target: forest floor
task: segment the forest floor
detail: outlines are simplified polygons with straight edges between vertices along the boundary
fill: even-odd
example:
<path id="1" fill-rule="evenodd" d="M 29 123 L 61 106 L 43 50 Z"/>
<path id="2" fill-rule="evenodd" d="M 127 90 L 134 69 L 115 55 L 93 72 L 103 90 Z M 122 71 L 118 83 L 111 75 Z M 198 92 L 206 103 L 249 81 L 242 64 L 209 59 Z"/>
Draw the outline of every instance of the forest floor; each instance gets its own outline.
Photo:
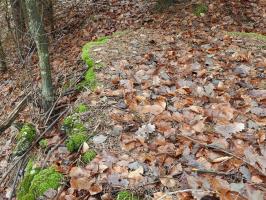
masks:
<path id="1" fill-rule="evenodd" d="M 42 150 L 37 144 L 34 148 L 36 164 L 48 166 L 55 164 L 58 170 L 65 175 L 65 182 L 58 193 L 47 193 L 46 199 L 114 199 L 119 191 L 128 190 L 141 199 L 241 199 L 262 200 L 266 198 L 266 72 L 265 12 L 262 5 L 249 1 L 245 4 L 235 3 L 204 1 L 208 7 L 208 12 L 198 17 L 193 11 L 197 2 L 176 4 L 160 12 L 154 10 L 153 5 L 144 1 L 117 2 L 113 1 L 102 1 L 109 4 L 98 4 L 94 13 L 76 12 L 70 13 L 70 24 L 51 47 L 52 63 L 54 83 L 60 94 L 64 85 L 72 87 L 77 77 L 81 75 L 84 64 L 81 60 L 81 48 L 87 42 L 106 35 L 111 35 L 107 42 L 91 49 L 90 54 L 95 62 L 101 66 L 96 71 L 97 88 L 93 90 L 87 90 L 59 98 L 57 106 L 66 105 L 69 109 L 64 118 L 71 115 L 81 103 L 89 109 L 80 116 L 91 138 L 77 153 L 70 153 L 64 145 L 65 135 L 60 129 L 63 123 L 63 118 L 45 136 L 49 145 L 48 150 Z M 26 77 L 19 76 L 21 72 L 14 66 L 1 80 L 1 119 L 3 120 L 23 96 L 22 86 L 28 85 L 22 80 L 28 78 L 37 83 L 39 79 L 34 54 L 31 69 L 23 69 Z M 16 128 L 12 127 L 1 134 L 0 176 L 15 162 L 10 158 L 15 145 Z M 42 117 L 35 107 L 36 102 L 31 102 L 18 118 L 22 121 L 35 123 L 39 130 L 43 130 L 43 123 L 39 124 Z M 14 178 L 20 168 L 16 167 L 5 182 L 6 187 L 2 187 L 3 198 L 8 198 L 12 190 Z M 97 152 L 97 156 L 86 166 L 81 160 L 82 152 L 90 148 Z M 236 31 L 257 32 L 249 37 Z M 37 84 L 30 89 L 36 93 Z M 81 10 L 89 9 L 79 4 Z M 112 10 L 105 5 L 112 4 Z M 34 76 L 27 74 L 31 70 Z"/>

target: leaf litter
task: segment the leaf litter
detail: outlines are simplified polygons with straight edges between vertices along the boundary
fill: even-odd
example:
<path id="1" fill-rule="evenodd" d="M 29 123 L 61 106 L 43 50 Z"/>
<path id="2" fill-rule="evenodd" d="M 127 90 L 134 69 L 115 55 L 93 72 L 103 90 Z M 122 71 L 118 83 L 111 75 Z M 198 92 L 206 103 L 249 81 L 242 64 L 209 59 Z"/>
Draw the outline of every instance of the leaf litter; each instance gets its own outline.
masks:
<path id="1" fill-rule="evenodd" d="M 207 196 L 217 196 L 221 199 L 265 199 L 266 152 L 265 145 L 266 130 L 265 109 L 265 68 L 265 51 L 260 49 L 265 43 L 229 36 L 225 31 L 231 26 L 239 30 L 250 30 L 249 24 L 242 23 L 235 18 L 246 6 L 238 3 L 222 2 L 209 2 L 209 14 L 199 17 L 193 16 L 189 7 L 173 14 L 172 9 L 181 9 L 177 4 L 164 13 L 148 13 L 144 18 L 136 7 L 139 2 L 123 3 L 110 1 L 113 7 L 109 13 L 103 5 L 104 18 L 111 17 L 111 21 L 98 27 L 89 26 L 73 34 L 66 34 L 65 39 L 68 45 L 61 44 L 64 48 L 53 49 L 55 56 L 65 50 L 66 59 L 58 59 L 53 62 L 54 66 L 60 65 L 55 71 L 63 69 L 70 72 L 76 68 L 67 69 L 77 58 L 82 43 L 98 35 L 111 33 L 130 24 L 135 28 L 140 27 L 138 23 L 133 23 L 133 17 L 122 17 L 138 15 L 143 28 L 137 30 L 131 29 L 122 34 L 114 35 L 108 43 L 92 50 L 92 56 L 105 67 L 97 70 L 97 78 L 101 84 L 94 93 L 86 92 L 79 94 L 77 102 L 82 101 L 90 106 L 90 111 L 83 116 L 83 120 L 94 136 L 90 142 L 83 144 L 83 149 L 94 148 L 98 156 L 85 166 L 79 165 L 76 159 L 79 155 L 72 155 L 64 149 L 56 151 L 48 162 L 59 164 L 59 169 L 69 176 L 70 182 L 59 195 L 59 199 L 71 199 L 87 197 L 96 198 L 112 197 L 115 191 L 126 189 L 131 190 L 143 198 L 152 199 L 203 199 Z M 261 32 L 264 22 L 256 13 L 262 12 L 256 4 L 248 3 L 250 10 L 246 16 L 258 20 L 251 30 Z M 54 138 L 60 133 L 55 130 L 49 135 Z M 223 12 L 225 8 L 231 9 L 233 15 Z M 120 24 L 112 25 L 117 19 L 123 19 Z M 5 86 L 7 92 L 13 90 Z"/>

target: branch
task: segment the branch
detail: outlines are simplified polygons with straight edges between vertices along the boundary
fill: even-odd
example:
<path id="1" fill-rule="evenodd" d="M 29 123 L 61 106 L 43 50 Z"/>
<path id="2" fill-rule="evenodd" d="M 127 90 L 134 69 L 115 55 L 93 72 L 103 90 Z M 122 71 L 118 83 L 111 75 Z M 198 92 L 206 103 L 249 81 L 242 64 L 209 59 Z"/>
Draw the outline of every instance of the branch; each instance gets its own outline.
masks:
<path id="1" fill-rule="evenodd" d="M 26 105 L 27 100 L 31 93 L 28 93 L 19 103 L 7 118 L 7 120 L 6 120 L 0 124 L 0 134 L 4 132 L 6 129 L 10 127 L 10 126 L 14 121 L 17 117 L 20 112 L 25 108 L 27 104 Z"/>

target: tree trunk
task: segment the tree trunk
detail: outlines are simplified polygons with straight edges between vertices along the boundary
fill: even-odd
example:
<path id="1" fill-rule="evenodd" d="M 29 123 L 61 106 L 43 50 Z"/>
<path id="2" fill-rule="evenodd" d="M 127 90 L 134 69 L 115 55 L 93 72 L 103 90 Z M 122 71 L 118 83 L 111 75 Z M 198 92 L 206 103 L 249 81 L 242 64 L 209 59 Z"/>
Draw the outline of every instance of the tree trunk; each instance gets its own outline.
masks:
<path id="1" fill-rule="evenodd" d="M 47 110 L 51 105 L 54 99 L 52 82 L 50 66 L 49 60 L 48 43 L 47 37 L 46 37 L 42 21 L 39 13 L 37 9 L 37 7 L 36 0 L 25 0 L 28 13 L 29 21 L 29 25 L 31 33 L 32 34 L 35 41 L 38 52 L 39 60 L 40 71 L 42 83 L 42 87 L 43 105 L 45 110 Z"/>
<path id="2" fill-rule="evenodd" d="M 5 56 L 2 45 L 1 40 L 0 43 L 0 72 L 2 72 L 6 71 L 7 67 L 6 66 Z"/>
<path id="3" fill-rule="evenodd" d="M 10 0 L 11 8 L 12 17 L 14 21 L 15 27 L 15 33 L 18 40 L 21 41 L 26 30 L 25 15 L 23 8 L 24 0 Z"/>

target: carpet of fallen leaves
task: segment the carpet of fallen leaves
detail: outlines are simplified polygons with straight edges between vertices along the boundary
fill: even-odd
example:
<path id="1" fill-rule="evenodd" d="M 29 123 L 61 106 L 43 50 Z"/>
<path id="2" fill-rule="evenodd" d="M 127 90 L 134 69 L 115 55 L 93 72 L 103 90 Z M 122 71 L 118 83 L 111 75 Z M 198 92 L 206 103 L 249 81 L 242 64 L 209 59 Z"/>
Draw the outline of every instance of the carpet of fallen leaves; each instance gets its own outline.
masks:
<path id="1" fill-rule="evenodd" d="M 82 15 L 85 21 L 82 29 L 75 29 L 66 33 L 58 43 L 60 47 L 52 46 L 53 58 L 53 69 L 56 74 L 67 74 L 75 72 L 80 66 L 79 61 L 80 47 L 87 41 L 101 35 L 108 35 L 118 30 L 128 29 L 113 37 L 107 44 L 91 49 L 94 59 L 105 66 L 97 71 L 97 80 L 101 83 L 95 92 L 86 91 L 78 95 L 76 103 L 83 102 L 90 106 L 90 111 L 84 114 L 84 121 L 90 121 L 90 131 L 95 132 L 95 136 L 80 151 L 92 148 L 97 151 L 97 157 L 86 166 L 79 163 L 79 154 L 69 154 L 63 145 L 59 147 L 47 161 L 58 164 L 58 169 L 69 178 L 66 186 L 61 189 L 58 199 L 113 199 L 118 191 L 127 189 L 132 191 L 143 199 L 223 199 L 227 200 L 240 199 L 262 200 L 266 198 L 266 79 L 265 42 L 256 40 L 229 36 L 225 31 L 252 31 L 265 34 L 265 7 L 257 1 L 208 1 L 209 12 L 201 17 L 193 16 L 193 2 L 174 6 L 161 13 L 152 12 L 152 5 L 138 1 L 107 1 L 108 4 L 98 5 L 98 10 L 89 20 L 87 15 Z M 50 144 L 55 144 L 62 139 L 59 129 L 55 129 L 47 136 Z M 40 160 L 46 154 L 40 151 Z M 105 5 L 112 5 L 111 9 Z"/>

